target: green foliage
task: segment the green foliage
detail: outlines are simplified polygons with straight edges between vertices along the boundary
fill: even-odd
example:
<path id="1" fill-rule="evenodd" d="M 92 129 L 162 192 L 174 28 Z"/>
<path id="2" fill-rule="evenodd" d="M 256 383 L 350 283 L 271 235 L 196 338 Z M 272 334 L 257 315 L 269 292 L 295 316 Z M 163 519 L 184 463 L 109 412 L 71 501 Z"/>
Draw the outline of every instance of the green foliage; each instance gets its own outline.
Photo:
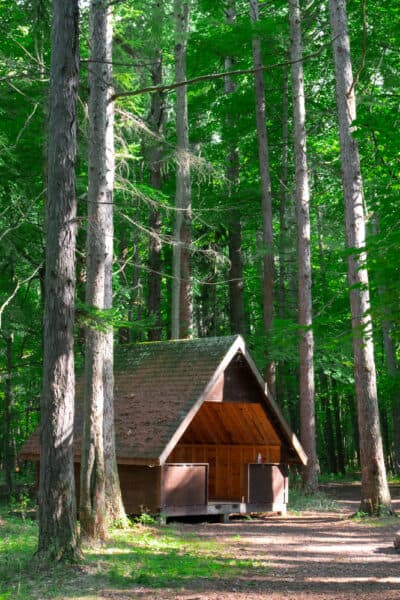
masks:
<path id="1" fill-rule="evenodd" d="M 306 494 L 302 493 L 301 484 L 291 485 L 289 497 L 288 511 L 301 514 L 303 511 L 326 512 L 338 510 L 338 506 L 336 501 L 328 496 L 327 494 L 320 490 L 313 494 Z"/>
<path id="2" fill-rule="evenodd" d="M 35 515 L 36 507 L 36 502 L 34 502 L 28 493 L 24 491 L 23 491 L 11 496 L 9 503 L 10 512 L 20 516 L 24 521 L 27 517 L 29 511 L 33 511 Z"/>
<path id="3" fill-rule="evenodd" d="M 395 514 L 386 512 L 388 510 L 382 510 L 379 516 L 372 516 L 362 510 L 358 510 L 351 518 L 358 523 L 368 527 L 384 527 L 390 525 L 394 526 L 398 526 L 398 521 L 399 517 Z"/>

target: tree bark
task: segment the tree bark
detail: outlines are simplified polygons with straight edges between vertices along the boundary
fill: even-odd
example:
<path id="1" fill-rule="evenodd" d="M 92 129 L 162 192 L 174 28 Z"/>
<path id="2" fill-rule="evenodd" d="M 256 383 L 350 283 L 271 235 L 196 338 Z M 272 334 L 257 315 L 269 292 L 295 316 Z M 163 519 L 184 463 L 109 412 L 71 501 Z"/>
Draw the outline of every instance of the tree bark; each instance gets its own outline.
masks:
<path id="1" fill-rule="evenodd" d="M 334 418 L 335 430 L 336 441 L 337 457 L 337 463 L 339 472 L 344 475 L 346 471 L 346 461 L 344 443 L 343 437 L 342 416 L 342 404 L 341 399 L 338 393 L 336 382 L 332 378 L 331 384 L 333 395 L 333 400 L 335 404 Z M 358 438 L 357 440 L 357 448 L 358 446 Z"/>
<path id="2" fill-rule="evenodd" d="M 176 90 L 176 129 L 177 141 L 176 204 L 176 209 L 174 231 L 173 266 L 172 314 L 171 333 L 173 339 L 191 337 L 193 326 L 193 315 L 190 255 L 191 239 L 191 195 L 190 174 L 187 87 L 183 86 Z M 186 81 L 186 55 L 189 26 L 189 0 L 174 0 L 175 38 L 174 52 L 175 60 L 175 82 Z"/>
<path id="3" fill-rule="evenodd" d="M 113 33 L 113 13 L 112 6 L 104 0 L 101 6 L 96 7 L 99 13 L 97 23 L 104 41 L 103 55 L 108 62 L 103 65 L 103 80 L 107 85 L 101 89 L 102 99 L 102 108 L 105 112 L 104 150 L 105 154 L 102 160 L 106 178 L 106 193 L 107 201 L 104 207 L 104 235 L 105 243 L 104 272 L 104 309 L 109 312 L 113 307 L 113 270 L 114 248 L 114 194 L 115 159 L 114 136 L 114 103 L 110 101 L 113 91 L 112 53 Z M 107 323 L 104 334 L 103 377 L 103 392 L 104 396 L 103 415 L 103 431 L 105 482 L 105 507 L 106 523 L 126 522 L 126 514 L 123 504 L 117 463 L 115 439 L 114 406 L 114 329 L 112 323 Z"/>
<path id="4" fill-rule="evenodd" d="M 282 154 L 281 159 L 280 192 L 279 219 L 280 226 L 279 243 L 279 274 L 278 297 L 277 313 L 280 319 L 284 319 L 288 317 L 287 302 L 286 281 L 288 269 L 287 268 L 287 262 L 290 245 L 289 232 L 289 216 L 288 171 L 288 147 L 289 135 L 288 126 L 289 122 L 288 91 L 288 76 L 289 72 L 286 68 L 283 73 L 282 100 Z M 287 391 L 285 383 L 285 375 L 287 367 L 285 360 L 280 360 L 277 366 L 276 389 L 276 398 L 279 404 L 287 414 L 288 411 L 287 400 Z"/>
<path id="5" fill-rule="evenodd" d="M 242 247 L 242 228 L 239 214 L 236 214 L 229 224 L 229 257 L 230 261 L 229 278 L 229 304 L 230 328 L 232 334 L 240 334 L 245 337 L 247 331 L 244 307 L 243 289 L 244 285 L 243 276 Z"/>
<path id="6" fill-rule="evenodd" d="M 352 134 L 353 128 L 352 124 L 356 117 L 356 109 L 345 0 L 329 0 L 330 19 L 333 38 L 333 49 L 336 80 L 336 92 L 342 171 L 342 180 L 345 206 L 346 244 L 349 250 L 348 261 L 348 276 L 352 322 L 355 388 L 357 402 L 360 445 L 360 456 L 362 475 L 362 489 L 361 510 L 370 514 L 378 514 L 383 511 L 391 511 L 391 500 L 386 475 L 379 418 L 371 316 L 369 312 L 370 308 L 368 273 L 366 267 L 365 236 L 365 223 L 361 173 L 357 142 Z"/>
<path id="7" fill-rule="evenodd" d="M 378 292 L 383 301 L 383 308 L 384 316 L 382 326 L 383 340 L 386 366 L 389 379 L 392 420 L 393 448 L 393 469 L 396 474 L 400 474 L 400 397 L 399 392 L 400 372 L 396 354 L 395 342 L 393 338 L 393 325 L 384 302 L 384 298 L 386 291 L 386 282 L 379 277 Z M 372 220 L 372 228 L 374 236 L 379 233 L 379 217 L 376 213 Z"/>
<path id="8" fill-rule="evenodd" d="M 113 137 L 113 105 L 109 100 L 112 93 L 112 10 L 105 0 L 92 0 L 90 10 L 91 66 L 89 76 L 90 87 L 89 106 L 89 179 L 88 200 L 86 304 L 95 311 L 111 310 L 112 304 L 113 220 L 114 142 Z M 105 539 L 108 519 L 124 515 L 119 487 L 115 455 L 113 415 L 113 329 L 100 312 L 100 319 L 93 318 L 86 331 L 84 427 L 82 445 L 80 503 L 81 536 L 90 540 Z M 106 461 L 107 465 L 107 498 L 110 503 L 108 508 L 106 502 Z"/>
<path id="9" fill-rule="evenodd" d="M 279 220 L 280 226 L 279 249 L 279 265 L 278 314 L 280 318 L 285 318 L 286 314 L 286 277 L 287 271 L 286 264 L 290 243 L 288 231 L 289 229 L 289 223 L 288 206 L 289 202 L 288 193 L 288 155 L 289 133 L 288 129 L 289 117 L 288 69 L 285 69 L 283 75 L 282 104 L 282 152 L 281 163 L 280 186 L 280 201 Z"/>
<path id="10" fill-rule="evenodd" d="M 6 379 L 4 397 L 4 417 L 3 440 L 3 463 L 5 479 L 6 491 L 9 498 L 12 494 L 14 485 L 13 473 L 14 469 L 15 455 L 11 435 L 12 412 L 14 403 L 12 382 L 13 362 L 13 334 L 9 333 L 5 338 L 6 344 Z"/>
<path id="11" fill-rule="evenodd" d="M 243 292 L 244 284 L 243 277 L 242 244 L 242 228 L 240 216 L 240 211 L 234 210 L 229 221 L 228 229 L 229 241 L 229 257 L 230 261 L 229 278 L 229 285 L 230 325 L 231 333 L 246 335 L 246 321 Z M 228 187 L 228 198 L 233 190 L 237 190 L 239 183 L 239 154 L 237 146 L 238 141 L 235 132 L 235 119 L 228 113 L 226 119 L 226 128 L 230 136 L 228 143 L 226 176 Z M 225 4 L 225 21 L 229 24 L 234 24 L 236 17 L 236 11 L 235 0 L 227 0 Z M 238 87 L 231 77 L 225 76 L 225 91 L 226 95 L 234 93 Z M 225 71 L 231 70 L 234 63 L 233 57 L 227 56 L 225 60 Z"/>
<path id="12" fill-rule="evenodd" d="M 385 355 L 388 374 L 391 380 L 391 404 L 393 428 L 393 448 L 394 452 L 393 461 L 393 467 L 396 474 L 400 474 L 400 399 L 399 390 L 400 372 L 396 356 L 395 345 L 392 332 L 393 328 L 393 324 L 389 320 L 385 319 L 382 324 L 384 345 Z"/>
<path id="13" fill-rule="evenodd" d="M 78 26 L 79 20 L 78 1 L 53 0 L 51 69 L 50 74 L 50 106 L 48 148 L 48 177 L 46 215 L 46 258 L 44 330 L 43 385 L 41 403 L 41 425 L 39 501 L 39 535 L 38 554 L 50 560 L 76 560 L 79 554 L 76 524 L 76 509 L 73 458 L 74 391 L 75 387 L 73 341 L 75 274 L 76 212 L 75 172 L 77 116 L 77 95 L 79 60 Z"/>
<path id="14" fill-rule="evenodd" d="M 301 443 L 308 457 L 307 465 L 302 470 L 303 486 L 307 492 L 315 492 L 318 486 L 318 475 L 319 469 L 316 445 L 316 430 L 314 394 L 315 390 L 314 377 L 314 341 L 312 325 L 312 297 L 311 293 L 312 279 L 311 266 L 310 199 L 308 175 L 305 120 L 306 116 L 305 107 L 303 66 L 302 61 L 301 18 L 299 0 L 289 0 L 291 45 L 292 77 L 294 119 L 294 129 L 295 161 L 297 233 L 298 267 L 298 320 L 300 331 L 300 406 L 301 428 Z"/>
<path id="15" fill-rule="evenodd" d="M 264 329 L 268 346 L 270 343 L 269 336 L 272 328 L 273 320 L 273 305 L 274 295 L 273 291 L 274 281 L 273 229 L 272 228 L 272 198 L 270 172 L 269 151 L 266 123 L 266 107 L 264 77 L 262 70 L 254 72 L 254 79 L 256 110 L 256 120 L 258 143 L 259 166 L 260 172 L 262 204 L 263 234 L 263 249 L 264 253 L 263 268 L 264 272 L 263 279 L 263 313 Z M 275 393 L 275 365 L 268 357 L 269 351 L 267 347 L 266 358 L 265 378 L 268 387 L 273 394 Z M 262 55 L 261 40 L 255 35 L 252 41 L 253 64 L 256 69 L 262 66 Z M 250 0 L 250 14 L 251 20 L 254 24 L 259 21 L 259 0 Z"/>
<path id="16" fill-rule="evenodd" d="M 319 375 L 320 387 L 320 391 L 322 399 L 322 404 L 324 415 L 324 432 L 326 463 L 327 463 L 328 473 L 338 473 L 337 456 L 335 445 L 335 431 L 333 417 L 333 412 L 331 404 L 331 393 L 329 377 L 322 371 Z"/>
<path id="17" fill-rule="evenodd" d="M 162 249 L 161 238 L 161 214 L 157 206 L 152 204 L 150 208 L 149 227 L 150 231 L 149 250 L 149 264 L 147 310 L 154 323 L 150 328 L 148 338 L 151 341 L 161 340 L 161 274 L 162 262 L 161 253 Z M 157 190 L 162 190 L 162 144 L 161 140 L 164 124 L 164 96 L 162 92 L 157 92 L 151 95 L 151 105 L 149 119 L 149 127 L 155 134 L 155 138 L 150 141 L 148 152 L 150 175 L 150 185 Z M 160 1 L 154 1 L 152 7 L 152 36 L 155 46 L 152 52 L 151 80 L 153 85 L 157 86 L 162 84 L 163 75 L 162 71 L 163 59 L 161 46 L 162 40 L 162 27 L 164 16 L 164 10 Z"/>

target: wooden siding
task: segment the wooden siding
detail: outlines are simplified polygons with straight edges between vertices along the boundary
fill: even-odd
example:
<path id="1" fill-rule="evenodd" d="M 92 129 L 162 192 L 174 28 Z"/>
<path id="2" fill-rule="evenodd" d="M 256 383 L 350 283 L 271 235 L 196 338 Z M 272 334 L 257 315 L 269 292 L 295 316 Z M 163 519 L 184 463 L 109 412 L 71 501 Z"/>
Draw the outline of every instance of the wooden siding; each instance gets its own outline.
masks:
<path id="1" fill-rule="evenodd" d="M 209 486 L 208 493 L 209 499 L 222 500 L 247 501 L 247 474 L 248 464 L 257 462 L 258 454 L 261 454 L 263 463 L 279 463 L 281 459 L 281 448 L 277 445 L 254 444 L 246 445 L 185 444 L 183 444 L 179 443 L 168 458 L 168 463 L 209 463 Z"/>
<path id="2" fill-rule="evenodd" d="M 161 504 L 161 467 L 151 467 L 132 465 L 118 465 L 118 469 L 123 500 L 126 512 L 129 514 L 139 514 L 143 512 L 155 513 L 159 512 Z"/>
<path id="3" fill-rule="evenodd" d="M 261 405 L 257 403 L 243 403 L 239 402 L 233 403 L 225 402 L 221 403 L 211 402 L 205 402 L 200 409 L 181 438 L 180 443 L 197 444 L 227 444 L 252 445 L 256 444 L 267 445 L 281 445 L 281 441 Z"/>
<path id="4" fill-rule="evenodd" d="M 242 354 L 238 353 L 225 370 L 224 374 L 223 393 L 223 401 L 232 402 L 244 402 L 248 403 L 255 402 L 263 402 L 264 394 L 248 363 Z"/>
<path id="5" fill-rule="evenodd" d="M 161 500 L 161 467 L 152 467 L 133 465 L 124 465 L 118 464 L 118 470 L 123 501 L 127 514 L 140 514 L 144 512 L 148 512 L 154 514 L 160 512 Z M 80 465 L 75 462 L 75 476 L 77 505 L 79 509 L 80 478 Z"/>

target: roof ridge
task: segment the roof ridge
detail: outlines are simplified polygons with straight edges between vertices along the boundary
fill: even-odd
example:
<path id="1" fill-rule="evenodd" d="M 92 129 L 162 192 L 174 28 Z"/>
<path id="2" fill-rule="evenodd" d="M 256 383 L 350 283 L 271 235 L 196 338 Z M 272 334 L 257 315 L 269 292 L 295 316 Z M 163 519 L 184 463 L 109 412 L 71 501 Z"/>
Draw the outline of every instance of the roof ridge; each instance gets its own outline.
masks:
<path id="1" fill-rule="evenodd" d="M 212 336 L 192 338 L 186 338 L 174 339 L 151 341 L 132 342 L 128 343 L 118 344 L 119 348 L 125 347 L 138 346 L 148 345 L 163 344 L 169 344 L 198 342 L 217 341 L 222 341 L 235 340 L 242 336 L 239 334 L 230 334 L 232 335 L 220 336 Z"/>

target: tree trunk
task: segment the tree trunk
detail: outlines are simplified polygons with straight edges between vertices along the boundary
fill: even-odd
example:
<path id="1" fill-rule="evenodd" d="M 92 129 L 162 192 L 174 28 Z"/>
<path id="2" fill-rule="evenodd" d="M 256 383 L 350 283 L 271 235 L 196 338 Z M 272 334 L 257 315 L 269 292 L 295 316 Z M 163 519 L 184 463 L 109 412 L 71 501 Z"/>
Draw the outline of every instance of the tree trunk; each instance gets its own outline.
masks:
<path id="1" fill-rule="evenodd" d="M 323 372 L 321 372 L 319 377 L 322 400 L 322 404 L 324 412 L 324 434 L 326 459 L 328 471 L 328 473 L 337 473 L 338 471 L 337 461 L 335 447 L 335 431 L 333 419 L 333 413 L 331 403 L 331 391 L 328 376 Z"/>
<path id="2" fill-rule="evenodd" d="M 162 265 L 161 252 L 162 248 L 161 239 L 161 215 L 157 205 L 151 204 L 150 209 L 149 227 L 150 231 L 149 248 L 149 265 L 147 306 L 148 314 L 154 321 L 149 330 L 148 339 L 152 341 L 161 340 L 161 271 Z M 151 102 L 150 115 L 148 120 L 150 129 L 154 132 L 155 138 L 151 140 L 148 152 L 150 175 L 150 185 L 160 191 L 162 187 L 162 144 L 161 137 L 163 132 L 164 118 L 164 97 L 161 91 L 151 94 Z M 161 1 L 154 1 L 152 8 L 153 13 L 152 24 L 152 38 L 155 44 L 152 58 L 151 75 L 152 85 L 157 86 L 162 84 L 162 70 L 163 60 L 161 47 L 162 39 L 162 27 L 164 12 Z"/>
<path id="3" fill-rule="evenodd" d="M 103 65 L 103 79 L 107 84 L 106 90 L 102 89 L 102 103 L 106 121 L 106 128 L 103 134 L 105 155 L 102 160 L 106 179 L 106 193 L 107 201 L 104 207 L 104 232 L 105 246 L 104 269 L 104 309 L 109 312 L 113 306 L 113 269 L 114 247 L 114 226 L 113 222 L 114 204 L 113 192 L 114 188 L 115 162 L 114 139 L 114 104 L 108 100 L 113 93 L 112 70 L 113 13 L 112 6 L 104 0 L 102 5 L 97 8 L 99 13 L 97 23 L 104 41 L 103 55 L 108 63 Z M 123 503 L 118 472 L 115 441 L 114 406 L 114 331 L 113 324 L 107 323 L 104 334 L 103 379 L 104 404 L 103 409 L 103 431 L 105 482 L 105 507 L 106 523 L 123 522 L 127 519 Z"/>
<path id="4" fill-rule="evenodd" d="M 177 141 L 176 208 L 174 232 L 172 313 L 171 334 L 173 339 L 191 337 L 193 326 L 192 293 L 190 255 L 191 241 L 191 199 L 188 120 L 187 87 L 183 86 L 176 89 L 176 129 Z M 189 0 L 174 0 L 175 38 L 174 54 L 175 58 L 175 80 L 178 82 L 186 80 L 186 54 L 189 25 Z"/>
<path id="5" fill-rule="evenodd" d="M 232 334 L 240 334 L 244 337 L 247 331 L 246 322 L 244 307 L 243 290 L 243 282 L 242 243 L 242 237 L 241 233 L 242 229 L 239 214 L 236 214 L 236 218 L 232 219 L 229 225 L 229 257 L 230 261 L 229 278 L 229 304 L 230 328 Z"/>
<path id="6" fill-rule="evenodd" d="M 342 423 L 342 412 L 341 399 L 339 395 L 337 390 L 337 386 L 335 380 L 331 379 L 331 384 L 333 395 L 333 399 L 335 404 L 334 417 L 335 431 L 337 454 L 337 463 L 339 472 L 344 475 L 346 471 L 346 461 L 344 443 L 344 439 Z M 358 446 L 358 439 L 357 444 Z"/>
<path id="7" fill-rule="evenodd" d="M 283 73 L 282 106 L 282 150 L 281 163 L 280 186 L 280 197 L 279 220 L 280 224 L 279 247 L 279 273 L 278 302 L 277 311 L 279 318 L 284 319 L 288 317 L 287 303 L 286 280 L 288 270 L 286 265 L 290 246 L 289 231 L 289 220 L 288 207 L 289 203 L 288 186 L 288 140 L 289 136 L 288 127 L 289 120 L 288 99 L 288 69 L 286 68 Z M 286 361 L 280 360 L 277 366 L 276 389 L 276 399 L 288 417 L 287 397 L 285 381 L 286 368 Z"/>
<path id="8" fill-rule="evenodd" d="M 391 322 L 385 319 L 382 326 L 386 363 L 388 372 L 391 382 L 391 402 L 393 429 L 393 436 L 394 462 L 393 467 L 396 474 L 400 474 L 400 397 L 399 390 L 400 372 L 396 356 L 395 345 L 392 333 L 393 326 Z"/>
<path id="9" fill-rule="evenodd" d="M 380 280 L 378 284 L 378 293 L 383 301 L 383 307 L 384 317 L 382 325 L 383 340 L 386 366 L 389 378 L 389 384 L 392 418 L 393 428 L 392 426 L 393 442 L 393 469 L 396 474 L 400 474 L 400 396 L 399 392 L 400 372 L 396 354 L 395 342 L 393 338 L 393 324 L 385 304 L 384 298 L 386 291 L 386 281 Z M 379 233 L 379 217 L 376 213 L 372 220 L 372 227 L 374 236 Z"/>
<path id="10" fill-rule="evenodd" d="M 89 78 L 90 89 L 89 104 L 89 175 L 87 241 L 86 249 L 87 265 L 86 304 L 94 310 L 101 311 L 112 307 L 112 283 L 113 237 L 112 214 L 114 166 L 113 147 L 113 106 L 108 101 L 111 91 L 112 79 L 111 61 L 112 53 L 112 13 L 105 0 L 92 0 L 90 8 L 90 38 L 91 52 Z M 109 469 L 113 470 L 115 458 L 111 456 L 113 444 L 113 426 L 108 423 L 107 442 L 105 446 L 106 422 L 104 417 L 113 418 L 112 401 L 112 356 L 113 352 L 112 329 L 109 324 L 103 322 L 100 314 L 100 324 L 94 316 L 86 331 L 84 424 L 82 444 L 80 506 L 81 536 L 89 540 L 104 539 L 107 531 L 105 452 L 108 452 Z M 106 392 L 108 396 L 106 407 Z"/>
<path id="11" fill-rule="evenodd" d="M 246 335 L 246 320 L 244 306 L 243 289 L 244 285 L 243 278 L 242 249 L 242 229 L 240 215 L 240 211 L 234 210 L 229 221 L 229 257 L 230 261 L 229 282 L 230 324 L 231 333 Z M 228 187 L 228 197 L 231 197 L 231 191 L 237 189 L 239 184 L 239 155 L 237 145 L 238 141 L 235 132 L 235 120 L 229 113 L 226 118 L 226 128 L 231 137 L 227 143 L 227 163 L 226 176 Z M 225 19 L 228 24 L 234 24 L 236 17 L 235 0 L 228 0 L 225 4 Z M 236 91 L 237 86 L 230 76 L 225 76 L 225 93 L 228 95 Z M 233 57 L 227 56 L 225 60 L 225 72 L 233 69 L 234 61 Z"/>
<path id="12" fill-rule="evenodd" d="M 51 73 L 50 71 L 50 105 L 48 155 L 48 178 L 46 216 L 46 258 L 44 330 L 43 386 L 41 402 L 41 449 L 39 495 L 39 537 L 38 554 L 50 560 L 75 560 L 79 554 L 77 536 L 73 452 L 74 393 L 75 389 L 73 340 L 75 273 L 76 209 L 75 181 L 77 94 L 79 59 L 78 25 L 79 19 L 78 1 L 53 0 Z"/>
<path id="13" fill-rule="evenodd" d="M 3 463 L 7 496 L 12 496 L 14 480 L 13 476 L 15 457 L 11 436 L 12 411 L 14 402 L 13 401 L 13 388 L 12 383 L 13 361 L 13 334 L 9 333 L 6 337 L 6 380 L 4 396 L 4 408 L 3 451 Z"/>
<path id="14" fill-rule="evenodd" d="M 282 104 L 282 152 L 281 163 L 280 186 L 280 203 L 279 218 L 280 226 L 279 249 L 279 275 L 278 314 L 280 318 L 285 318 L 286 314 L 286 275 L 287 271 L 286 264 L 290 245 L 289 234 L 289 223 L 288 206 L 289 202 L 288 193 L 288 145 L 289 137 L 288 126 L 289 120 L 288 99 L 288 69 L 285 69 L 283 75 Z"/>
<path id="15" fill-rule="evenodd" d="M 366 267 L 364 206 L 362 192 L 362 182 L 357 142 L 352 135 L 352 123 L 355 119 L 355 100 L 345 0 L 329 0 L 330 17 L 333 39 L 333 46 L 336 82 L 336 90 L 342 170 L 342 180 L 345 206 L 346 238 L 347 249 L 354 251 L 348 257 L 348 278 L 350 289 L 350 302 L 352 319 L 355 389 L 357 402 L 360 445 L 360 456 L 362 475 L 362 489 L 361 510 L 370 514 L 377 514 L 383 510 L 391 511 L 391 500 L 386 475 L 379 419 L 373 342 L 372 335 L 372 323 L 369 311 L 370 307 L 368 273 Z"/>
<path id="16" fill-rule="evenodd" d="M 269 338 L 273 322 L 273 306 L 274 264 L 272 218 L 272 200 L 268 142 L 266 124 L 266 108 L 264 78 L 263 72 L 259 69 L 254 75 L 256 111 L 256 121 L 258 141 L 258 148 L 262 203 L 263 233 L 263 246 L 264 255 L 263 268 L 264 272 L 263 279 L 263 320 L 267 346 L 271 343 Z M 269 351 L 267 347 L 266 354 L 266 362 L 265 377 L 267 385 L 271 392 L 275 394 L 275 365 L 268 357 Z M 256 36 L 252 39 L 253 63 L 254 68 L 262 67 L 262 52 L 260 39 Z M 259 21 L 259 0 L 250 0 L 250 14 L 251 20 L 254 24 Z"/>
<path id="17" fill-rule="evenodd" d="M 292 79 L 295 139 L 296 201 L 297 230 L 298 268 L 298 320 L 300 331 L 300 405 L 301 427 L 301 443 L 308 457 L 307 465 L 303 467 L 303 486 L 307 492 L 315 492 L 318 486 L 318 475 L 319 469 L 316 445 L 316 431 L 314 393 L 315 389 L 314 378 L 314 342 L 312 324 L 312 303 L 311 288 L 312 282 L 311 261 L 310 226 L 309 205 L 310 201 L 307 160 L 305 117 L 304 81 L 302 59 L 301 21 L 299 0 L 289 0 L 291 44 Z"/>

